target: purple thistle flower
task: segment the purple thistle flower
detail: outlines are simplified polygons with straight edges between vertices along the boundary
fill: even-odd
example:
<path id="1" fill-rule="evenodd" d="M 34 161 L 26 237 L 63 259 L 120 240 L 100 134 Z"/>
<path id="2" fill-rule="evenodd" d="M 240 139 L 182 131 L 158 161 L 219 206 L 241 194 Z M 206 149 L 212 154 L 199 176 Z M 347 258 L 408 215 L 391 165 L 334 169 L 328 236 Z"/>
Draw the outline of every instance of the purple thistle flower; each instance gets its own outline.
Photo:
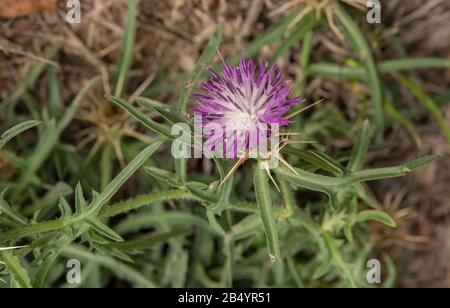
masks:
<path id="1" fill-rule="evenodd" d="M 298 97 L 290 99 L 291 90 L 283 79 L 282 71 L 278 69 L 275 65 L 270 67 L 267 63 L 260 63 L 257 67 L 253 61 L 242 58 L 238 66 L 228 65 L 220 55 L 224 65 L 222 76 L 213 70 L 209 69 L 212 75 L 211 79 L 201 84 L 203 94 L 196 94 L 198 107 L 193 111 L 197 115 L 201 115 L 203 127 L 211 124 L 222 128 L 221 132 L 213 131 L 203 132 L 211 151 L 213 151 L 221 144 L 223 148 L 224 155 L 229 158 L 234 158 L 248 150 L 255 148 L 270 137 L 272 125 L 285 126 L 292 123 L 284 118 L 292 105 L 299 103 L 300 99 Z M 234 126 L 232 133 L 226 127 Z M 268 127 L 264 130 L 260 127 Z"/>

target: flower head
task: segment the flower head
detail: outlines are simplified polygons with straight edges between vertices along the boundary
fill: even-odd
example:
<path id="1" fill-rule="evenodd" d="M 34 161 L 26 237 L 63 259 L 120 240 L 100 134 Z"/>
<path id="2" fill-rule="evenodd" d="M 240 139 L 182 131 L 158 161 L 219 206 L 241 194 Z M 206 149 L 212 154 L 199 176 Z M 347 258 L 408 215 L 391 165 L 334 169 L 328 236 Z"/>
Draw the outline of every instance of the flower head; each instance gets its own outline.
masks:
<path id="1" fill-rule="evenodd" d="M 211 69 L 212 78 L 201 85 L 203 93 L 196 94 L 198 107 L 194 110 L 194 114 L 202 116 L 202 122 L 203 126 L 214 125 L 222 130 L 207 131 L 204 133 L 211 150 L 214 150 L 222 144 L 224 154 L 230 158 L 235 158 L 239 155 L 243 155 L 246 150 L 252 150 L 268 139 L 274 126 L 286 126 L 291 122 L 284 118 L 291 106 L 299 102 L 299 98 L 289 98 L 291 91 L 288 85 L 283 79 L 282 71 L 275 66 L 269 66 L 266 62 L 255 65 L 253 61 L 242 58 L 239 65 L 234 66 L 227 63 L 222 59 L 224 66 L 222 75 Z"/>

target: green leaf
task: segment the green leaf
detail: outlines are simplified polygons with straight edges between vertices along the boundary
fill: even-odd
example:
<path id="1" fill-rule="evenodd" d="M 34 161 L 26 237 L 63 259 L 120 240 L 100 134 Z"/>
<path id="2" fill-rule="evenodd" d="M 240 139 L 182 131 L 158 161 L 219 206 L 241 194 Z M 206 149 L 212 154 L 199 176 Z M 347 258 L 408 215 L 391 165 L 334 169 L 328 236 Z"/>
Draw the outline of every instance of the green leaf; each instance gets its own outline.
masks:
<path id="1" fill-rule="evenodd" d="M 400 124 L 408 133 L 412 141 L 413 146 L 420 149 L 421 143 L 421 137 L 414 124 L 408 117 L 399 111 L 398 111 L 396 107 L 393 103 L 393 96 L 391 92 L 384 86 L 386 100 L 385 101 L 385 110 L 390 119 L 393 124 L 396 123 Z"/>
<path id="2" fill-rule="evenodd" d="M 203 51 L 191 76 L 189 83 L 181 90 L 179 102 L 179 111 L 186 112 L 187 104 L 189 97 L 192 92 L 192 89 L 197 83 L 201 77 L 205 69 L 205 65 L 211 62 L 221 42 L 222 38 L 222 27 L 219 25 L 210 39 L 207 45 Z"/>
<path id="3" fill-rule="evenodd" d="M 168 241 L 171 239 L 183 236 L 189 235 L 192 231 L 184 230 L 175 230 L 170 232 L 160 233 L 153 233 L 149 235 L 140 236 L 139 238 L 125 242 L 121 243 L 110 243 L 105 245 L 108 246 L 113 247 L 130 252 L 128 251 L 142 251 L 147 250 L 155 246 Z"/>
<path id="4" fill-rule="evenodd" d="M 165 182 L 171 186 L 175 188 L 180 188 L 183 184 L 180 182 L 176 180 L 176 175 L 168 171 L 159 168 L 153 167 L 144 167 L 144 171 L 154 178 Z"/>
<path id="5" fill-rule="evenodd" d="M 13 222 L 17 223 L 20 225 L 26 225 L 27 223 L 27 219 L 19 214 L 17 214 L 13 211 L 8 203 L 4 199 L 7 189 L 4 189 L 0 195 L 0 216 L 3 216 L 8 218 Z"/>
<path id="6" fill-rule="evenodd" d="M 348 171 L 353 172 L 361 170 L 366 159 L 367 154 L 371 140 L 372 136 L 372 131 L 371 126 L 369 121 L 365 121 L 362 127 L 359 132 L 348 163 L 347 168 Z"/>
<path id="7" fill-rule="evenodd" d="M 79 216 L 80 215 L 86 211 L 87 207 L 87 203 L 84 197 L 83 191 L 82 188 L 81 183 L 78 183 L 75 190 L 75 204 L 76 212 Z"/>
<path id="8" fill-rule="evenodd" d="M 58 246 L 50 248 L 48 251 L 43 252 L 42 261 L 38 264 L 38 268 L 34 278 L 33 279 L 33 285 L 37 288 L 44 288 L 45 281 L 55 262 L 59 256 L 62 250 L 65 247 L 70 244 L 70 239 L 65 239 L 56 245 Z"/>
<path id="9" fill-rule="evenodd" d="M 27 271 L 21 264 L 18 258 L 14 256 L 12 252 L 8 251 L 2 251 L 1 254 L 3 260 L 10 274 L 18 284 L 21 288 L 32 288 L 31 280 Z"/>
<path id="10" fill-rule="evenodd" d="M 176 176 L 175 178 L 177 182 L 185 183 L 187 179 L 187 168 L 186 159 L 184 158 L 176 158 L 175 161 L 175 166 Z"/>
<path id="11" fill-rule="evenodd" d="M 53 119 L 46 123 L 46 128 L 38 143 L 32 155 L 28 158 L 26 170 L 21 175 L 13 194 L 12 199 L 16 200 L 34 177 L 35 174 L 46 160 L 58 141 L 61 134 L 70 123 L 75 115 L 75 114 L 80 103 L 97 83 L 100 78 L 94 78 L 86 84 L 86 85 L 79 93 L 72 102 L 70 106 L 64 113 L 61 119 L 56 124 Z"/>
<path id="12" fill-rule="evenodd" d="M 64 197 L 60 197 L 60 201 L 58 206 L 61 213 L 61 218 L 63 219 L 71 217 L 73 213 L 71 208 L 67 201 Z"/>
<path id="13" fill-rule="evenodd" d="M 108 269 L 114 273 L 120 278 L 125 280 L 131 283 L 134 287 L 143 288 L 153 288 L 157 286 L 148 276 L 121 262 L 120 262 L 113 258 L 105 255 L 96 254 L 89 251 L 84 247 L 80 245 L 73 244 L 63 249 L 63 253 L 66 257 L 80 259 L 87 262 L 93 262 L 102 266 Z"/>
<path id="14" fill-rule="evenodd" d="M 448 142 L 450 143 L 450 126 L 447 120 L 444 115 L 434 101 L 421 89 L 419 85 L 409 78 L 400 76 L 400 78 L 403 84 L 406 85 L 423 105 L 435 118 L 438 124 L 440 125 L 442 133 L 444 134 Z"/>
<path id="15" fill-rule="evenodd" d="M 344 258 L 341 252 L 337 247 L 335 239 L 327 232 L 324 232 L 323 237 L 330 252 L 331 256 L 344 277 L 348 280 L 350 287 L 355 288 L 357 287 L 357 284 L 352 272 L 349 266 L 344 260 Z"/>
<path id="16" fill-rule="evenodd" d="M 68 108 L 64 112 L 62 116 L 57 123 L 55 135 L 58 139 L 62 133 L 69 125 L 72 121 L 76 113 L 81 102 L 90 94 L 94 87 L 98 84 L 101 79 L 99 77 L 95 77 L 86 83 L 84 87 L 80 91 L 76 97 L 73 100 Z"/>
<path id="17" fill-rule="evenodd" d="M 13 138 L 27 130 L 28 130 L 40 124 L 42 122 L 36 121 L 27 121 L 18 124 L 8 130 L 0 136 L 0 149 Z"/>
<path id="18" fill-rule="evenodd" d="M 230 196 L 233 190 L 234 176 L 231 176 L 218 190 L 219 199 L 218 202 L 210 207 L 211 210 L 216 213 L 220 213 L 228 207 L 230 206 Z"/>
<path id="19" fill-rule="evenodd" d="M 62 108 L 62 104 L 60 92 L 59 88 L 59 84 L 56 67 L 52 66 L 49 66 L 48 70 L 49 86 L 49 102 L 50 112 L 51 116 L 55 118 L 59 116 L 61 112 Z"/>
<path id="20" fill-rule="evenodd" d="M 437 160 L 439 156 L 431 155 L 430 156 L 426 156 L 422 158 L 403 164 L 403 168 L 404 167 L 412 171 L 423 167 Z"/>
<path id="21" fill-rule="evenodd" d="M 365 66 L 367 78 L 371 89 L 374 111 L 374 122 L 377 134 L 377 141 L 381 141 L 383 137 L 384 119 L 384 111 L 383 104 L 384 106 L 383 93 L 379 73 L 370 47 L 359 27 L 346 11 L 345 9 L 338 4 L 336 4 L 338 8 L 335 15 L 345 29 L 349 39 L 353 44 L 355 48 L 355 51 Z"/>
<path id="22" fill-rule="evenodd" d="M 228 234 L 231 238 L 235 240 L 239 240 L 247 237 L 254 234 L 256 232 L 262 230 L 262 225 L 263 223 L 260 214 L 254 214 L 246 217 L 238 223 L 232 226 L 231 230 Z"/>
<path id="23" fill-rule="evenodd" d="M 206 220 L 192 214 L 182 212 L 172 211 L 171 212 L 158 214 L 159 213 L 145 212 L 131 216 L 122 221 L 115 229 L 119 234 L 135 233 L 145 229 L 163 224 L 169 226 L 178 227 L 182 226 L 191 227 L 196 227 L 209 233 L 216 234 L 216 230 L 212 228 Z"/>
<path id="24" fill-rule="evenodd" d="M 283 18 L 278 22 L 272 25 L 265 30 L 252 41 L 247 45 L 245 52 L 245 57 L 251 57 L 257 54 L 263 47 L 272 43 L 282 38 L 287 29 L 295 17 L 299 15 L 299 10 L 294 10 L 296 11 Z M 237 63 L 242 56 L 242 53 L 238 53 L 230 59 L 230 63 Z"/>
<path id="25" fill-rule="evenodd" d="M 378 63 L 378 71 L 383 74 L 388 74 L 403 71 L 407 71 L 421 69 L 430 69 L 434 68 L 439 69 L 446 69 L 450 68 L 450 60 L 438 58 L 408 58 L 406 59 L 398 59 L 382 61 Z M 310 64 L 309 70 L 310 74 L 319 76 L 344 79 L 366 79 L 365 67 L 358 67 L 344 66 L 332 63 L 324 62 L 318 62 Z"/>
<path id="26" fill-rule="evenodd" d="M 218 234 L 220 234 L 223 236 L 227 235 L 222 226 L 218 221 L 216 217 L 216 215 L 214 211 L 208 209 L 206 214 L 209 222 L 212 228 L 214 228 Z"/>
<path id="27" fill-rule="evenodd" d="M 330 203 L 334 208 L 338 208 L 338 204 L 337 193 L 339 191 L 340 185 L 344 185 L 344 181 L 343 179 L 324 176 L 322 175 L 318 175 L 299 169 L 294 169 L 297 171 L 297 175 L 290 170 L 284 167 L 280 166 L 273 171 L 282 178 L 295 185 L 310 190 L 325 193 L 329 197 Z"/>
<path id="28" fill-rule="evenodd" d="M 42 257 L 43 260 L 39 267 L 38 271 L 33 279 L 33 284 L 34 284 L 36 288 L 43 288 L 44 286 L 47 275 L 56 260 L 58 256 L 58 255 L 55 251 L 51 250 L 47 252 L 45 252 L 45 256 Z"/>
<path id="29" fill-rule="evenodd" d="M 87 222 L 95 231 L 101 234 L 114 241 L 118 242 L 122 242 L 124 241 L 122 237 L 115 232 L 110 228 L 98 220 L 96 219 L 88 219 Z"/>
<path id="30" fill-rule="evenodd" d="M 344 169 L 342 165 L 338 162 L 326 154 L 315 150 L 307 150 L 308 154 L 310 154 L 309 158 L 309 162 L 324 170 L 326 170 L 330 172 L 335 175 L 339 176 L 344 174 Z"/>
<path id="31" fill-rule="evenodd" d="M 191 194 L 200 199 L 204 201 L 205 205 L 209 207 L 218 202 L 219 197 L 215 194 L 211 192 L 204 189 L 208 187 L 205 184 L 196 182 L 190 182 L 186 183 L 186 188 Z"/>
<path id="32" fill-rule="evenodd" d="M 22 211 L 23 215 L 27 216 L 31 215 L 37 211 L 40 210 L 44 211 L 44 216 L 47 212 L 51 212 L 53 209 L 53 205 L 58 202 L 61 196 L 67 196 L 72 194 L 73 190 L 71 186 L 64 182 L 58 182 L 50 188 L 46 194 L 41 198 L 35 201 L 29 206 L 25 207 Z"/>
<path id="33" fill-rule="evenodd" d="M 54 120 L 50 120 L 46 125 L 45 131 L 40 138 L 37 146 L 33 153 L 29 158 L 27 162 L 27 167 L 21 175 L 19 179 L 16 187 L 13 193 L 12 200 L 16 200 L 27 186 L 35 173 L 40 168 L 47 158 L 57 141 L 58 137 L 56 130 L 56 124 Z"/>
<path id="34" fill-rule="evenodd" d="M 146 161 L 157 149 L 161 144 L 163 142 L 158 142 L 149 146 L 139 153 L 128 166 L 123 169 L 119 174 L 105 189 L 101 194 L 93 192 L 93 200 L 88 211 L 64 221 L 57 220 L 38 223 L 28 226 L 11 230 L 0 234 L 0 243 L 20 239 L 32 235 L 61 229 L 91 218 L 96 216 L 103 206 L 116 194 L 119 189 Z"/>
<path id="35" fill-rule="evenodd" d="M 118 66 L 116 70 L 117 77 L 117 81 L 115 87 L 114 96 L 120 97 L 123 93 L 128 77 L 130 68 L 131 68 L 133 60 L 133 53 L 135 36 L 136 26 L 137 11 L 138 5 L 138 0 L 128 0 L 128 8 L 127 23 L 126 23 L 124 36 L 120 54 L 120 58 Z"/>
<path id="36" fill-rule="evenodd" d="M 180 255 L 179 254 L 179 259 L 175 264 L 174 275 L 172 278 L 172 285 L 170 285 L 174 288 L 183 288 L 185 285 L 189 268 L 189 253 L 185 250 L 184 249 Z"/>
<path id="37" fill-rule="evenodd" d="M 371 220 L 379 222 L 389 227 L 394 228 L 396 227 L 396 224 L 394 220 L 386 213 L 381 211 L 373 210 L 367 210 L 365 211 L 359 212 L 356 216 L 356 222 L 358 223 L 367 221 L 371 221 Z"/>
<path id="38" fill-rule="evenodd" d="M 386 270 L 388 274 L 388 278 L 383 281 L 382 287 L 384 288 L 388 288 L 392 289 L 396 286 L 397 278 L 397 270 L 395 265 L 392 259 L 387 254 L 383 254 L 383 258 L 385 262 L 387 270 Z"/>
<path id="39" fill-rule="evenodd" d="M 327 262 L 322 264 L 317 267 L 312 277 L 313 280 L 317 280 L 322 278 L 330 272 L 332 267 L 332 264 Z"/>
<path id="40" fill-rule="evenodd" d="M 271 59 L 271 62 L 274 63 L 286 52 L 300 41 L 308 32 L 313 30 L 317 26 L 318 22 L 314 16 L 309 15 L 302 19 L 302 20 L 293 30 L 286 38 L 284 38 L 282 42 L 275 51 Z"/>
<path id="41" fill-rule="evenodd" d="M 314 31 L 310 29 L 305 35 L 301 52 L 300 61 L 300 66 L 303 71 L 303 73 L 298 80 L 296 84 L 296 88 L 295 95 L 302 95 L 304 91 L 306 86 L 306 82 L 309 74 L 310 59 L 311 55 L 313 41 L 314 35 Z"/>
<path id="42" fill-rule="evenodd" d="M 171 128 L 166 125 L 158 123 L 149 118 L 146 114 L 143 113 L 126 101 L 118 97 L 108 97 L 108 99 L 114 103 L 130 113 L 133 117 L 146 127 L 155 132 L 169 139 L 173 139 L 171 132 Z"/>
<path id="43" fill-rule="evenodd" d="M 108 246 L 110 243 L 105 243 L 104 239 L 96 238 L 96 242 L 95 242 L 91 245 L 99 252 L 104 255 L 115 258 L 116 259 L 124 261 L 130 264 L 134 264 L 135 262 L 130 256 L 128 251 L 126 251 L 120 250 L 112 246 Z"/>
<path id="44" fill-rule="evenodd" d="M 144 98 L 141 97 L 137 99 L 137 103 L 141 106 L 159 115 L 165 119 L 173 124 L 183 123 L 186 122 L 185 116 L 180 112 L 171 106 L 166 104 L 161 103 L 152 99 Z"/>
<path id="45" fill-rule="evenodd" d="M 283 213 L 283 218 L 288 218 L 292 216 L 294 214 L 296 205 L 295 198 L 290 183 L 286 182 L 285 180 L 278 177 L 277 177 L 281 191 L 283 198 L 283 199 L 285 206 L 285 213 Z"/>
<path id="46" fill-rule="evenodd" d="M 274 172 L 281 177 L 291 183 L 300 187 L 327 194 L 333 207 L 338 208 L 338 202 L 337 193 L 352 185 L 364 182 L 391 178 L 403 176 L 410 172 L 427 164 L 435 160 L 436 156 L 430 156 L 396 167 L 391 167 L 372 169 L 359 171 L 340 177 L 331 177 L 315 174 L 296 168 L 294 168 L 295 172 L 281 165 L 274 169 Z"/>
<path id="47" fill-rule="evenodd" d="M 148 159 L 160 146 L 163 142 L 157 142 L 143 149 L 117 176 L 105 189 L 98 197 L 92 205 L 90 211 L 97 212 L 116 194 L 119 189 Z"/>
<path id="48" fill-rule="evenodd" d="M 303 150 L 295 148 L 290 146 L 286 146 L 283 151 L 288 154 L 295 156 L 321 169 L 329 172 L 335 175 L 339 176 L 344 174 L 344 169 L 341 164 L 326 154 L 318 151 L 312 150 Z"/>
<path id="49" fill-rule="evenodd" d="M 264 170 L 262 165 L 258 164 L 255 168 L 254 173 L 254 183 L 256 199 L 263 224 L 266 236 L 270 256 L 272 263 L 279 261 L 281 257 L 280 245 L 279 240 L 278 229 L 275 217 L 272 206 L 268 176 Z"/>
<path id="50" fill-rule="evenodd" d="M 11 115 L 11 111 L 13 111 L 15 106 L 19 101 L 27 92 L 29 90 L 34 88 L 39 77 L 48 65 L 48 64 L 42 61 L 37 61 L 27 73 L 24 79 L 15 89 L 8 100 L 6 100 L 4 106 L 10 107 L 7 113 L 7 116 Z M 50 60 L 55 57 L 61 48 L 61 44 L 60 43 L 50 46 L 46 49 L 44 57 L 45 59 Z"/>

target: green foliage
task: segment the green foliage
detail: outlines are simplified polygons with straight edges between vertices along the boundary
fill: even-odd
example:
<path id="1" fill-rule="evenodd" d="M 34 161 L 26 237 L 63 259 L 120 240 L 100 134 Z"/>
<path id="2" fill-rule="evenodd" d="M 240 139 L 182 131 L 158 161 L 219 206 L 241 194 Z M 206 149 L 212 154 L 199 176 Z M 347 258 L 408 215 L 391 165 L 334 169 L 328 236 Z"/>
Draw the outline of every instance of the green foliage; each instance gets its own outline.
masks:
<path id="1" fill-rule="evenodd" d="M 412 134 L 417 136 L 409 115 L 397 110 L 395 103 L 382 79 L 384 74 L 427 67 L 448 68 L 448 60 L 424 58 L 409 58 L 376 63 L 369 43 L 345 7 L 339 8 L 337 18 L 358 57 L 356 66 L 348 67 L 326 62 L 310 63 L 315 29 L 327 23 L 311 14 L 290 29 L 298 10 L 273 25 L 247 45 L 246 55 L 257 55 L 264 46 L 277 45 L 271 59 L 275 62 L 301 41 L 300 66 L 305 73 L 296 83 L 298 92 L 304 89 L 309 76 L 322 76 L 367 82 L 372 98 L 373 117 L 364 114 L 357 125 L 349 124 L 342 113 L 323 107 L 305 118 L 297 117 L 294 126 L 324 144 L 329 140 L 358 130 L 351 151 L 328 154 L 320 144 L 311 150 L 301 146 L 286 146 L 281 153 L 293 167 L 289 168 L 282 164 L 268 173 L 260 167 L 264 162 L 249 161 L 223 183 L 234 162 L 218 159 L 204 161 L 210 171 L 201 173 L 184 159 L 173 159 L 170 153 L 172 125 L 179 123 L 192 125 L 186 113 L 190 95 L 205 74 L 205 66 L 210 66 L 222 39 L 222 27 L 218 27 L 205 47 L 192 74 L 186 77 L 186 85 L 179 92 L 178 106 L 159 102 L 147 95 L 131 101 L 125 97 L 133 56 L 138 0 L 129 1 L 129 10 L 119 62 L 114 74 L 112 97 L 106 93 L 108 100 L 125 111 L 146 130 L 153 143 L 126 139 L 121 140 L 127 164 L 118 168 L 109 159 L 107 146 L 86 165 L 87 153 L 65 143 L 75 133 L 72 124 L 81 101 L 92 93 L 100 78 L 92 79 L 66 107 L 61 101 L 61 87 L 55 70 L 42 65 L 34 67 L 28 79 L 19 86 L 5 105 L 9 113 L 8 122 L 1 125 L 0 150 L 19 172 L 12 180 L 1 182 L 0 209 L 0 281 L 11 287 L 68 287 L 64 282 L 66 260 L 77 259 L 83 263 L 83 280 L 79 287 L 104 287 L 112 281 L 135 287 L 367 287 L 365 263 L 373 249 L 368 243 L 370 223 L 379 223 L 394 229 L 397 222 L 378 208 L 368 182 L 403 176 L 435 160 L 434 155 L 393 167 L 366 168 L 367 157 L 373 150 L 373 144 L 385 146 L 381 137 L 388 122 L 386 116 L 402 123 Z M 437 120 L 448 137 L 448 128 L 435 101 L 427 96 L 412 79 L 400 78 L 403 82 Z M 48 68 L 50 114 L 33 106 L 32 92 L 39 77 Z M 384 259 L 389 274 L 385 286 L 395 286 L 395 266 L 386 255 Z M 16 114 L 15 105 L 24 103 L 29 112 L 27 121 Z M 47 58 L 53 58 L 60 48 L 56 46 L 48 50 Z M 229 59 L 235 63 L 240 54 Z M 22 134 L 33 127 L 37 130 Z"/>

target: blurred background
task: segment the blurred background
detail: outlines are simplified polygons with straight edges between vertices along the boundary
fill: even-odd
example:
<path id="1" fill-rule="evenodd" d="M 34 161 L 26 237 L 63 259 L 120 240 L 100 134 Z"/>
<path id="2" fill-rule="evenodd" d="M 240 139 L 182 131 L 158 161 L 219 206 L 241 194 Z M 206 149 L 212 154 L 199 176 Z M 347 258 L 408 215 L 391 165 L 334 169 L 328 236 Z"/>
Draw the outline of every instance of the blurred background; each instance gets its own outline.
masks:
<path id="1" fill-rule="evenodd" d="M 110 94 L 109 73 L 118 62 L 127 16 L 127 0 L 81 1 L 81 24 L 70 24 L 66 21 L 67 1 L 40 0 L 26 1 L 0 0 L 0 99 L 4 101 L 30 95 L 15 111 L 17 117 L 26 117 L 30 109 L 26 104 L 48 109 L 50 113 L 59 111 L 52 104 L 52 87 L 48 86 L 57 79 L 60 101 L 67 106 L 92 77 L 103 76 L 97 94 L 84 100 L 69 131 L 63 137 L 65 143 L 74 144 L 94 157 L 96 149 L 107 143 L 111 144 L 117 156 L 117 170 L 127 162 L 127 153 L 121 153 L 119 139 L 111 138 L 111 130 L 124 138 L 148 139 L 143 130 L 104 99 L 100 93 Z M 272 61 L 283 68 L 299 94 L 311 103 L 323 98 L 328 112 L 341 114 L 348 123 L 359 123 L 362 114 L 373 112 L 366 105 L 370 92 L 365 83 L 339 75 L 327 76 L 318 67 L 305 78 L 305 70 L 300 66 L 303 42 L 290 35 L 290 31 L 273 32 L 275 27 L 301 5 L 328 1 L 236 0 L 144 0 L 139 3 L 133 52 L 134 60 L 126 92 L 131 99 L 143 94 L 169 104 L 177 104 L 180 89 L 186 82 L 186 76 L 194 70 L 200 54 L 219 23 L 223 28 L 223 38 L 220 50 L 228 58 L 247 50 L 260 58 Z M 375 223 L 371 227 L 371 241 L 379 253 L 387 252 L 393 259 L 397 267 L 400 287 L 450 287 L 450 141 L 439 121 L 424 107 L 430 100 L 437 106 L 442 120 L 450 126 L 450 70 L 447 62 L 447 67 L 418 69 L 411 73 L 414 84 L 395 74 L 383 76 L 383 80 L 390 88 L 395 109 L 386 108 L 390 124 L 386 126 L 385 137 L 390 146 L 371 154 L 368 166 L 394 165 L 428 154 L 442 155 L 437 162 L 406 177 L 370 185 L 382 207 L 396 220 L 399 228 L 391 230 Z M 382 0 L 381 24 L 366 23 L 364 1 L 344 1 L 356 6 L 354 18 L 370 44 L 377 63 L 394 58 L 409 57 L 437 57 L 450 61 L 450 2 L 446 0 Z M 355 66 L 355 52 L 339 31 L 328 27 L 318 27 L 312 36 L 311 63 L 333 63 L 339 66 Z M 355 132 L 346 133 L 338 132 L 323 137 L 320 141 L 331 155 L 349 147 Z M 5 181 L 15 176 L 16 169 L 0 155 L 0 180 Z M 0 108 L 0 123 L 6 127 L 10 118 L 6 108 Z M 132 195 L 142 192 L 130 183 L 127 194 Z M 40 73 L 35 67 L 43 67 Z"/>

